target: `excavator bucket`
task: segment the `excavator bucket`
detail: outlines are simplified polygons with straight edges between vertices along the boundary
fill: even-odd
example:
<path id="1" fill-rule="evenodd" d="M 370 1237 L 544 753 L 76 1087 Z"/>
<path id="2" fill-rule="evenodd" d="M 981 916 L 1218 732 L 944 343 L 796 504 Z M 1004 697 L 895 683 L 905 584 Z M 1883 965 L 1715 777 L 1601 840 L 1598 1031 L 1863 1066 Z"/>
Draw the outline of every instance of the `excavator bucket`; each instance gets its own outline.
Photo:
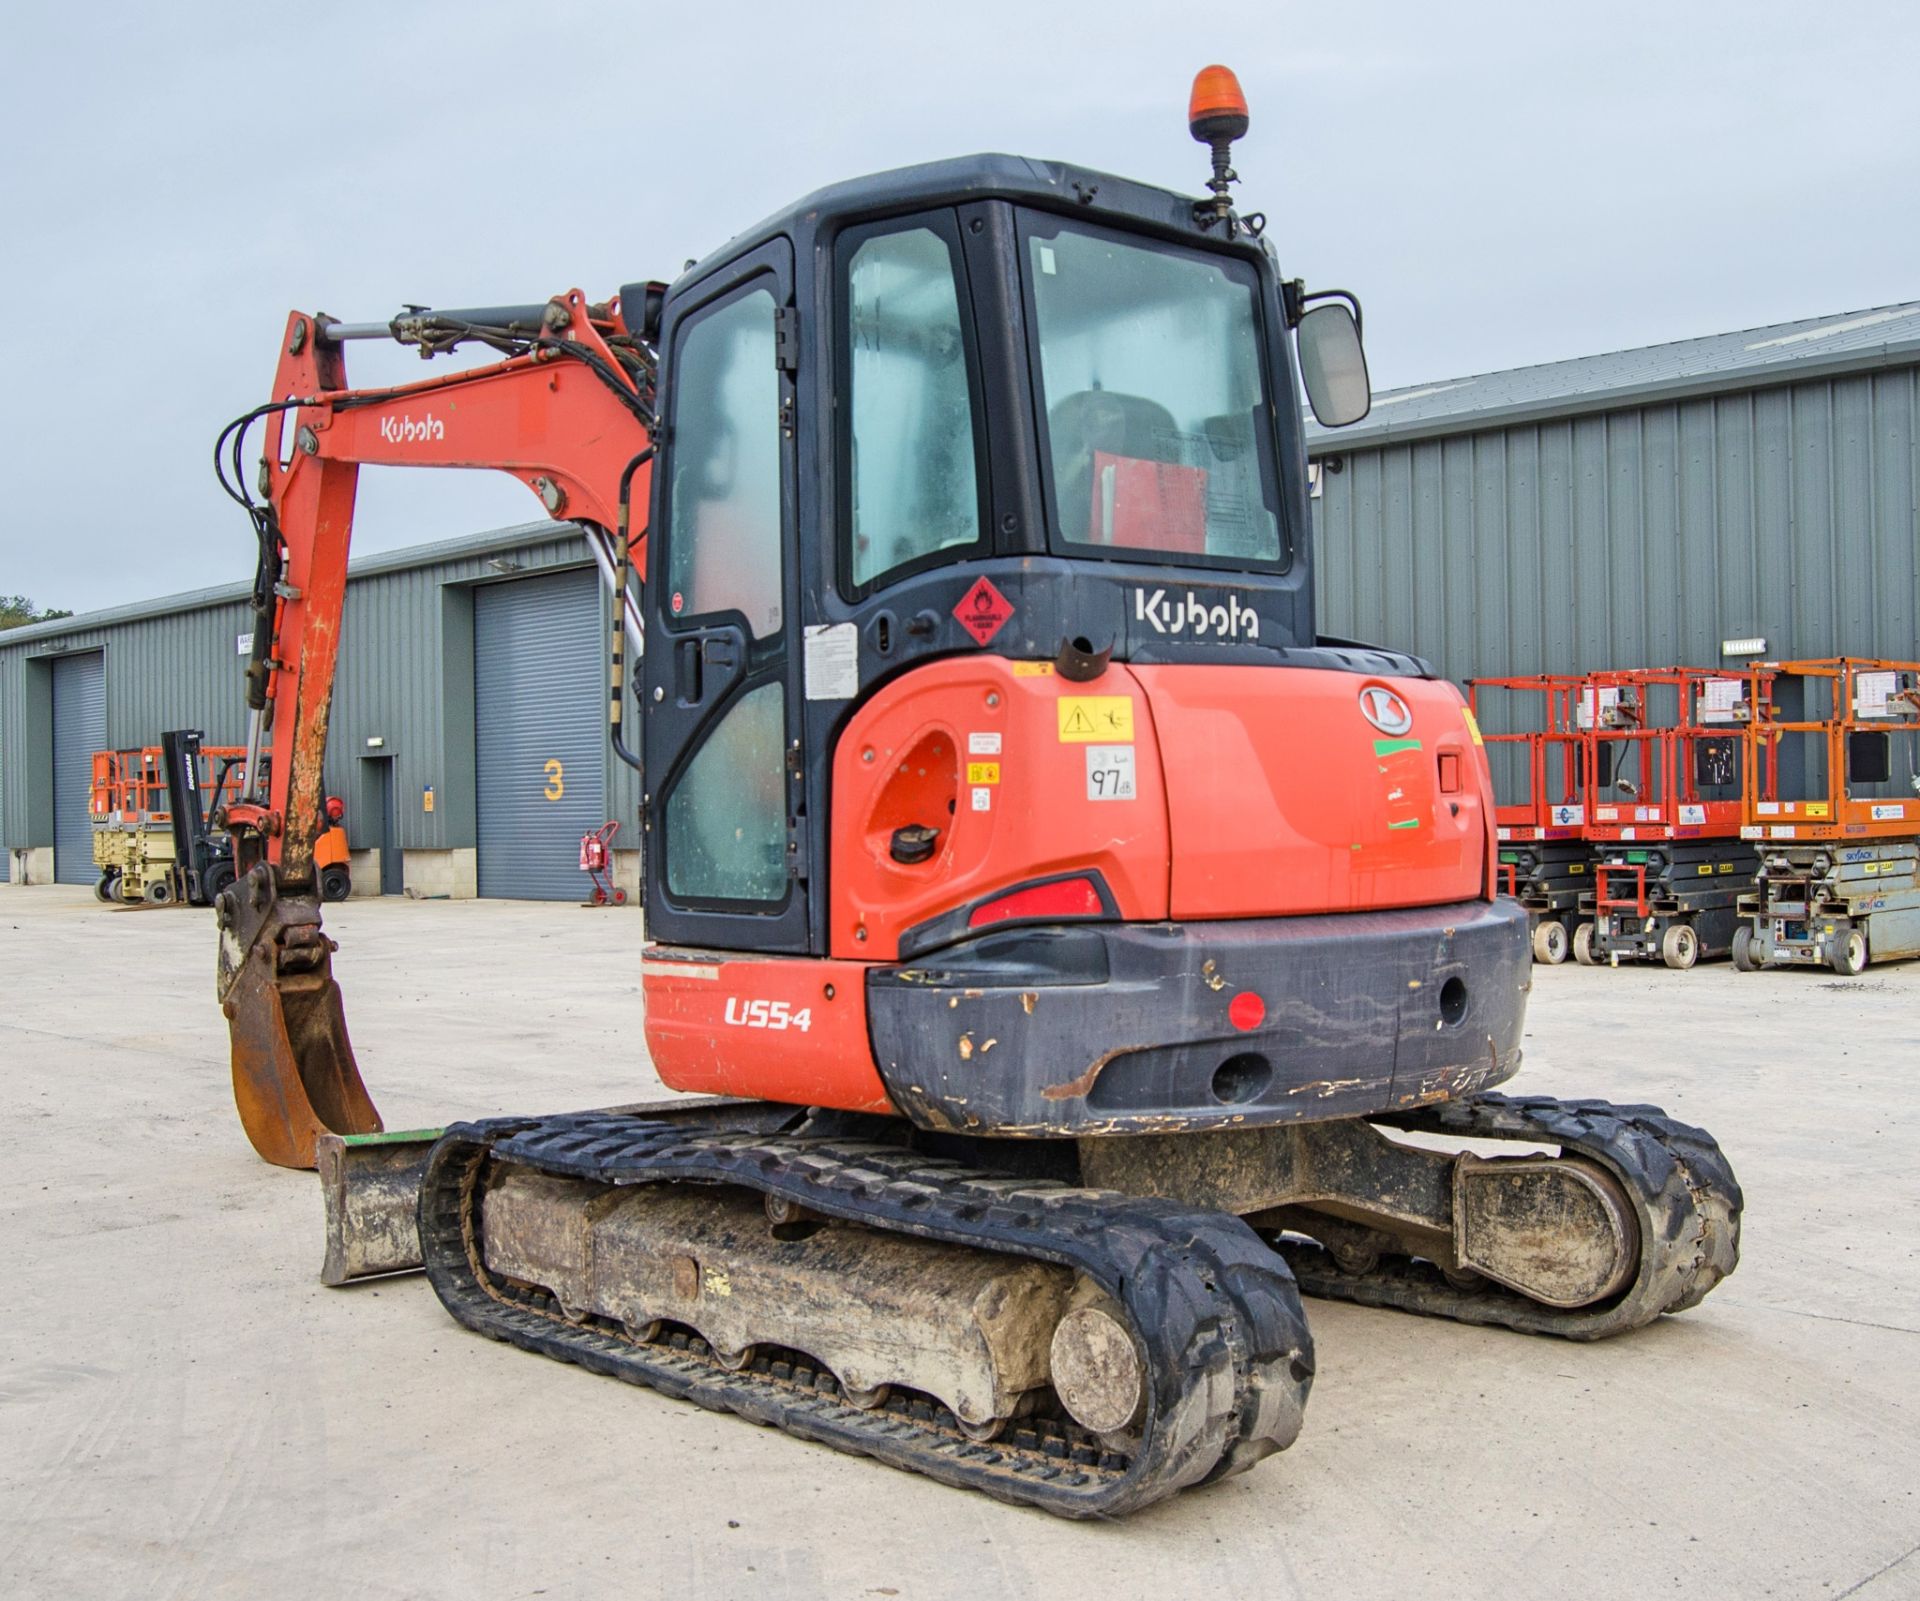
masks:
<path id="1" fill-rule="evenodd" d="M 218 898 L 218 992 L 230 1028 L 233 1087 L 237 1109 L 251 1143 L 264 1160 L 293 1169 L 316 1166 L 315 1139 L 322 1134 L 376 1134 L 384 1127 L 361 1079 L 346 1030 L 340 993 L 329 968 L 334 944 L 322 932 L 318 895 L 310 889 L 283 897 L 271 866 L 258 865 Z"/>

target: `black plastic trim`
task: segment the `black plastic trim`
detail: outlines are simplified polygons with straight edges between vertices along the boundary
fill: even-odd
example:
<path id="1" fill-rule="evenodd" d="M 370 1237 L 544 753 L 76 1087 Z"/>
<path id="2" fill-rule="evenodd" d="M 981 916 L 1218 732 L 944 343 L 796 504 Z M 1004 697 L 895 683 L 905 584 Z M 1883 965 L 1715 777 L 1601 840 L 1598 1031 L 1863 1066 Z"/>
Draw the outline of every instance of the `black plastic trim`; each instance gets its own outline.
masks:
<path id="1" fill-rule="evenodd" d="M 1022 892 L 1072 880 L 1086 880 L 1092 882 L 1102 910 L 1097 918 L 1091 914 L 1069 920 L 1076 924 L 1119 919 L 1121 910 L 1102 874 L 1088 867 L 1042 876 L 997 889 L 907 930 L 900 938 L 899 947 L 902 958 L 921 955 L 973 935 L 1028 926 L 1058 926 L 1064 920 L 1054 915 L 997 920 L 983 929 L 973 929 L 969 922 L 972 914 L 984 906 Z"/>

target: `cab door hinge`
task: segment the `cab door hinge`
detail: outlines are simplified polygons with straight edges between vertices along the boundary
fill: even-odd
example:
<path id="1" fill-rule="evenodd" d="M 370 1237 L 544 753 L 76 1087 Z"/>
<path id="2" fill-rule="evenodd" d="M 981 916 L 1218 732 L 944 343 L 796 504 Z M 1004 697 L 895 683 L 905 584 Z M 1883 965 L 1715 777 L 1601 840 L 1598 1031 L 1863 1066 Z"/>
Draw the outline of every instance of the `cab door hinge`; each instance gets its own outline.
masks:
<path id="1" fill-rule="evenodd" d="M 777 307 L 775 314 L 775 364 L 778 371 L 797 372 L 799 368 L 799 320 L 797 307 Z"/>

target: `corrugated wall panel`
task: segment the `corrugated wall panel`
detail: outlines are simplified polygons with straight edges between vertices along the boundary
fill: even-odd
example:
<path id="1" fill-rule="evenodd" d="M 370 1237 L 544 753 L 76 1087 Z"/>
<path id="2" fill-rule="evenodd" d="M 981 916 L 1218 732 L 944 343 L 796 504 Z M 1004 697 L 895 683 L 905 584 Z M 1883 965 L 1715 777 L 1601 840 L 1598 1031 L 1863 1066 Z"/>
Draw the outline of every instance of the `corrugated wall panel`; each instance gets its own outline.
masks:
<path id="1" fill-rule="evenodd" d="M 564 527 L 350 580 L 330 732 L 326 784 L 358 813 L 366 803 L 361 776 L 368 737 L 381 737 L 395 769 L 397 845 L 406 850 L 475 845 L 472 607 L 474 587 L 498 579 L 580 567 L 589 560 L 584 539 Z M 239 637 L 252 626 L 244 601 L 226 601 L 115 621 L 9 645 L 0 637 L 0 846 L 51 844 L 49 663 L 64 654 L 107 647 L 106 742 L 115 745 L 155 744 L 164 729 L 197 725 L 212 743 L 242 744 L 246 725 Z M 613 759 L 607 750 L 609 815 L 623 819 L 622 846 L 635 840 L 639 788 L 634 774 Z M 599 660 L 602 632 L 596 612 L 592 649 Z M 377 828 L 377 819 L 361 817 L 362 834 Z M 432 812 L 423 803 L 428 787 L 435 793 Z"/>
<path id="2" fill-rule="evenodd" d="M 1838 654 L 1920 657 L 1920 369 L 1899 369 L 1354 451 L 1322 476 L 1316 510 L 1321 629 L 1420 652 L 1452 679 L 1686 662 L 1717 665 L 1723 638 L 1762 636 L 1773 658 Z M 1323 463 L 1337 440 L 1315 442 Z"/>
<path id="3" fill-rule="evenodd" d="M 57 883 L 86 884 L 95 881 L 90 803 L 92 758 L 106 743 L 105 675 L 100 652 L 65 656 L 54 665 L 52 685 L 53 716 L 54 872 Z"/>

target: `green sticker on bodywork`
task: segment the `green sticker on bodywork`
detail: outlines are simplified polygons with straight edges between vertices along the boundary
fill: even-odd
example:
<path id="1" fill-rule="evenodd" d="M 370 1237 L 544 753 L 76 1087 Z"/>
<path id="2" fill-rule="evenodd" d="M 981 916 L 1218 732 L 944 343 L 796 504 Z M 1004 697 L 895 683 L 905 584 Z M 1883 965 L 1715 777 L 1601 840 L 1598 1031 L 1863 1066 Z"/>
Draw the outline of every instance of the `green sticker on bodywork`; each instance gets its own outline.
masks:
<path id="1" fill-rule="evenodd" d="M 1421 749 L 1421 741 L 1417 738 L 1400 738 L 1398 739 L 1376 739 L 1373 744 L 1373 751 L 1377 758 L 1409 750 L 1417 751 Z"/>
<path id="2" fill-rule="evenodd" d="M 1401 821 L 1391 822 L 1387 825 L 1390 831 L 1412 829 L 1418 828 L 1420 819 L 1416 818 L 1412 818 Z"/>

